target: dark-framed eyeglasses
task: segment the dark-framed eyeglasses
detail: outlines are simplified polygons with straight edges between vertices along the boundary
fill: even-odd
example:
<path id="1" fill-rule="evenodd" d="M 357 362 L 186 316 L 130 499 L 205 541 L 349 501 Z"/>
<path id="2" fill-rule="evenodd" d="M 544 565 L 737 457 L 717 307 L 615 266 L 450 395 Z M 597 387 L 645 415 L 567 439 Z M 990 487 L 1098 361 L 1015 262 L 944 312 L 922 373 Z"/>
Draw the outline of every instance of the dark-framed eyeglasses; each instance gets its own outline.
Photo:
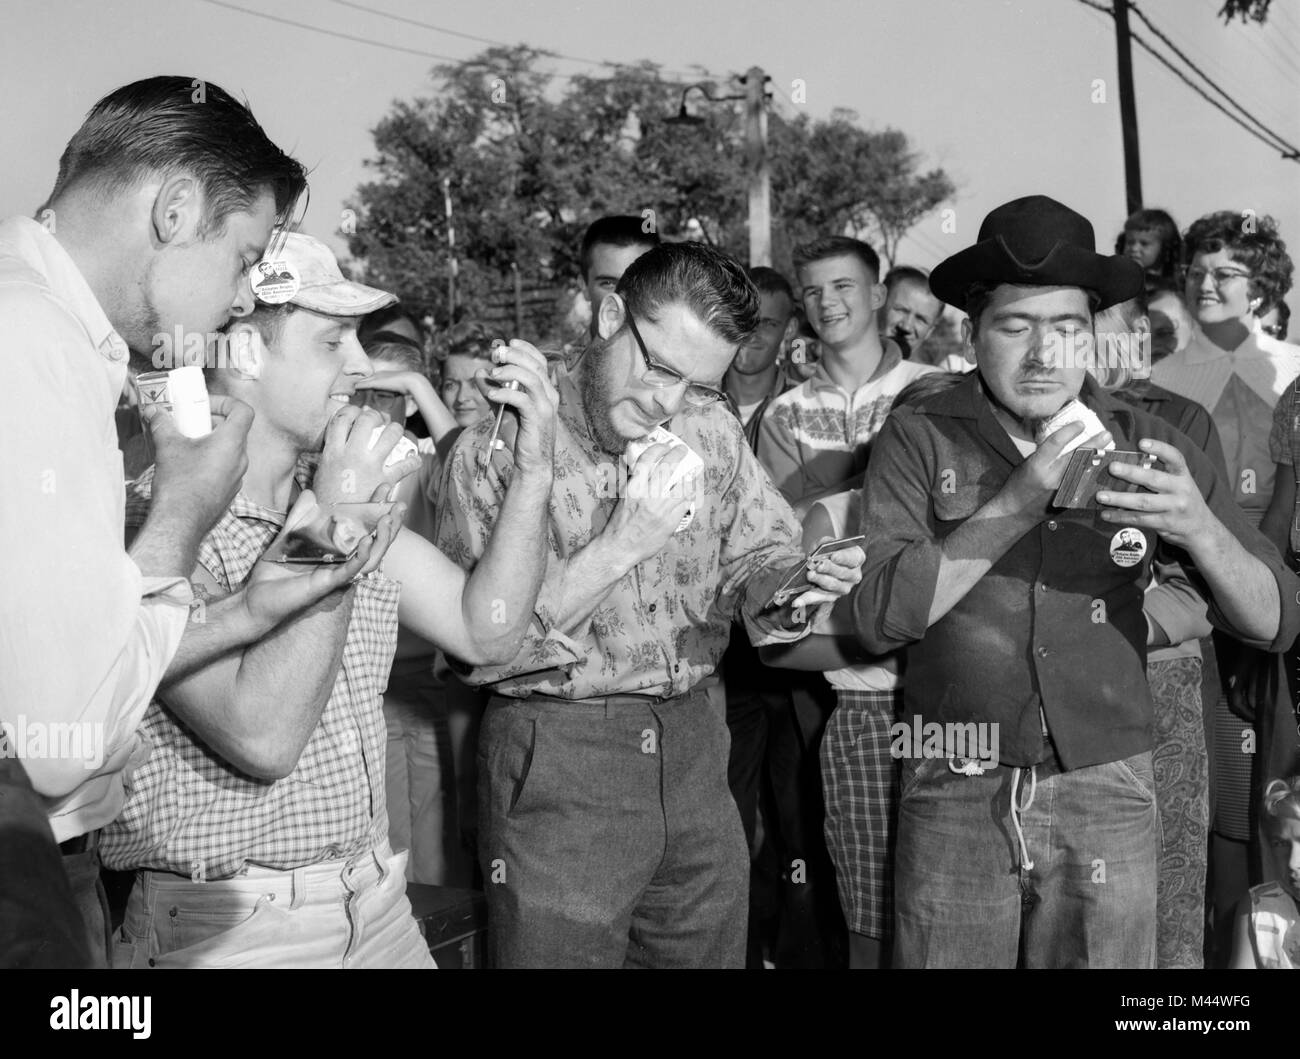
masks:
<path id="1" fill-rule="evenodd" d="M 1252 274 L 1248 271 L 1226 268 L 1217 268 L 1208 271 L 1199 267 L 1189 267 L 1184 269 L 1184 275 L 1185 281 L 1195 286 L 1199 287 L 1208 274 L 1211 277 L 1216 288 L 1221 288 L 1238 278 L 1249 278 Z"/>
<path id="2" fill-rule="evenodd" d="M 665 388 L 686 383 L 685 402 L 696 407 L 705 406 L 715 401 L 725 400 L 725 395 L 719 390 L 690 380 L 673 369 L 652 360 L 630 312 L 627 312 L 627 321 L 645 366 L 641 378 L 646 384 L 656 388 Z"/>
<path id="3" fill-rule="evenodd" d="M 359 389 L 352 394 L 349 403 L 363 408 L 371 407 L 385 415 L 394 422 L 406 423 L 406 394 L 400 392 L 375 389 Z"/>

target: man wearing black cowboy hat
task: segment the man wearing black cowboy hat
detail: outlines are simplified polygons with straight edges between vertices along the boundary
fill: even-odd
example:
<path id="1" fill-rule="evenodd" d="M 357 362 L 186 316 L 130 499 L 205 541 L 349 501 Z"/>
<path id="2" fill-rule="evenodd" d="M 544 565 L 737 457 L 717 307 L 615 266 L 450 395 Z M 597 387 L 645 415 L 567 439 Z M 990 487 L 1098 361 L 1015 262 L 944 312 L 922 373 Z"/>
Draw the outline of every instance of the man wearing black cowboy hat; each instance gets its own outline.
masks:
<path id="1" fill-rule="evenodd" d="M 1142 612 L 1154 552 L 1183 563 L 1210 600 L 1210 619 L 1234 636 L 1280 651 L 1300 630 L 1296 581 L 1268 542 L 1249 526 L 1202 452 L 1170 425 L 1109 399 L 1087 374 L 1093 312 L 1138 294 L 1144 277 L 1134 262 L 1096 254 L 1092 225 L 1060 203 L 1037 195 L 1000 206 L 985 219 L 976 244 L 941 263 L 930 278 L 935 295 L 969 314 L 963 326 L 978 369 L 960 384 L 893 412 L 875 444 L 864 488 L 865 576 L 851 600 L 860 639 L 871 652 L 908 651 L 904 717 L 945 726 L 945 749 L 926 743 L 903 761 L 896 866 L 896 964 L 917 966 L 1154 966 L 1158 826 L 1151 765 L 1152 708 L 1144 671 L 1146 645 L 1165 640 Z M 1094 508 L 1060 509 L 1051 504 L 1076 443 L 1141 452 L 1156 458 L 1150 469 L 1111 463 L 1111 473 L 1142 491 L 1101 490 Z M 961 759 L 952 734 L 981 726 L 978 743 L 998 748 L 991 761 Z M 1098 419 L 1045 432 L 1042 424 L 1077 397 Z"/>

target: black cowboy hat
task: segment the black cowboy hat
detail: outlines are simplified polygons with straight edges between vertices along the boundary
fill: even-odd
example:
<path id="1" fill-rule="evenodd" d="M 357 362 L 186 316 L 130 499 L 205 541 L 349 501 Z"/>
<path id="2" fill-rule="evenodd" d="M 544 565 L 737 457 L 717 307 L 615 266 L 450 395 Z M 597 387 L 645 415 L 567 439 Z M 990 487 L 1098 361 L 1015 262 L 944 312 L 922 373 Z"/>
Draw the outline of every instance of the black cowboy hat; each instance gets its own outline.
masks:
<path id="1" fill-rule="evenodd" d="M 1100 298 L 1099 310 L 1137 296 L 1144 288 L 1143 268 L 1129 258 L 1097 254 L 1093 226 L 1081 215 L 1047 196 L 1030 196 L 1008 202 L 990 212 L 981 225 L 976 244 L 947 258 L 930 273 L 930 288 L 938 299 L 964 310 L 968 290 L 973 283 L 1081 287 L 1095 292 Z"/>

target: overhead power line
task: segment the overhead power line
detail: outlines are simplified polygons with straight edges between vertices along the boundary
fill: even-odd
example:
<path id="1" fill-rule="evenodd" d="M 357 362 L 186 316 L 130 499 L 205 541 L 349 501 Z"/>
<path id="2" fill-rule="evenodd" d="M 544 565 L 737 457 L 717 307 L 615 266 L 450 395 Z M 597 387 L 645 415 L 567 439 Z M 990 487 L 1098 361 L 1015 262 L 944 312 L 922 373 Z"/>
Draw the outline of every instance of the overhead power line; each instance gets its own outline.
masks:
<path id="1" fill-rule="evenodd" d="M 264 12 L 241 7 L 223 0 L 203 0 L 203 2 L 245 14 L 301 29 L 355 42 L 442 61 L 461 62 L 459 58 L 357 36 L 339 31 L 331 30 Z"/>
<path id="2" fill-rule="evenodd" d="M 202 2 L 255 17 L 266 19 L 283 25 L 354 42 L 451 63 L 462 63 L 466 61 L 465 57 L 452 56 L 404 46 L 334 30 L 244 7 L 222 0 L 202 0 Z M 670 80 L 625 75 L 602 79 L 616 83 L 637 84 L 657 83 L 675 87 L 685 87 L 686 83 Z M 575 80 L 575 75 L 541 70 L 531 72 L 545 79 Z M 699 79 L 709 79 L 724 82 L 729 79 L 702 72 Z M 626 70 L 610 63 L 613 68 Z"/>
<path id="3" fill-rule="evenodd" d="M 1132 40 L 1136 43 L 1202 98 L 1249 134 L 1280 154 L 1283 159 L 1300 163 L 1300 150 L 1266 126 L 1238 104 L 1192 63 L 1162 34 L 1150 22 L 1131 2 L 1130 7 L 1186 63 L 1244 114 L 1258 129 L 1252 127 L 1210 95 L 1142 36 L 1135 31 L 1131 33 Z M 1077 0 L 1084 5 L 1114 18 L 1113 9 L 1092 0 Z"/>
<path id="4" fill-rule="evenodd" d="M 338 5 L 380 17 L 467 40 L 499 47 L 511 47 L 508 42 L 476 35 L 389 12 L 350 0 L 332 0 Z M 547 54 L 554 58 L 613 69 L 626 69 L 625 65 L 606 60 L 595 59 L 552 51 L 548 49 Z M 688 80 L 698 77 L 697 75 L 675 70 L 664 71 Z M 716 75 L 702 71 L 698 76 L 724 81 L 728 78 L 720 78 Z"/>
<path id="5" fill-rule="evenodd" d="M 1296 153 L 1297 149 L 1291 145 L 1252 115 L 1194 62 L 1156 26 L 1136 4 L 1130 2 L 1130 9 L 1150 30 L 1164 44 L 1180 59 L 1247 119 L 1268 136 L 1274 139 L 1292 154 Z"/>
<path id="6" fill-rule="evenodd" d="M 1252 68 L 1250 82 L 1241 74 L 1225 66 L 1218 54 L 1207 51 L 1201 42 L 1194 39 L 1181 39 L 1180 46 L 1217 77 L 1223 85 L 1236 94 L 1239 99 L 1245 98 L 1252 112 L 1263 115 L 1273 127 L 1288 128 L 1294 123 L 1296 116 L 1294 108 L 1284 111 L 1273 98 L 1266 95 L 1262 98 L 1254 98 L 1250 95 L 1258 80 L 1258 71 Z M 1196 12 L 1205 22 L 1213 22 L 1223 0 L 1207 0 L 1213 8 Z"/>

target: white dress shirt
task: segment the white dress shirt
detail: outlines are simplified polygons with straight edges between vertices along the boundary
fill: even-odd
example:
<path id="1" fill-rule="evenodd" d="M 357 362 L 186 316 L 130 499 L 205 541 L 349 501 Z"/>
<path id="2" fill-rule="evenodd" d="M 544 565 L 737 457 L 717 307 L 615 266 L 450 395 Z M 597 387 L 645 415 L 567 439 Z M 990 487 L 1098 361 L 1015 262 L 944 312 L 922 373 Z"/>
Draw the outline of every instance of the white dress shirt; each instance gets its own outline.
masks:
<path id="1" fill-rule="evenodd" d="M 71 258 L 47 229 L 21 216 L 0 222 L 0 360 L 5 408 L 0 418 L 0 465 L 7 492 L 0 513 L 0 750 L 21 758 L 36 790 L 46 799 L 56 840 L 63 841 L 103 826 L 117 816 L 124 802 L 122 770 L 147 754 L 135 731 L 182 638 L 192 597 L 186 579 L 145 577 L 123 548 L 125 494 L 121 456 L 116 443 L 114 411 L 126 377 L 128 351 Z"/>

